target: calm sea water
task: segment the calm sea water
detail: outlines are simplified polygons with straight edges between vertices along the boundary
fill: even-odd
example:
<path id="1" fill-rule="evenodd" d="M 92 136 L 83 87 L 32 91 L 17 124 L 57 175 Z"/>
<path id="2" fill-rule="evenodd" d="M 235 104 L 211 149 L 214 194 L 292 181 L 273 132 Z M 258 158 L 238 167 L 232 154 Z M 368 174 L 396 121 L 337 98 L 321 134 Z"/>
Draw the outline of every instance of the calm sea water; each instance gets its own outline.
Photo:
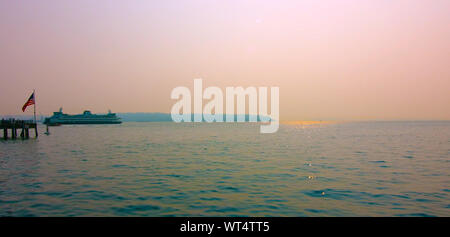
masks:
<path id="1" fill-rule="evenodd" d="M 450 216 L 450 122 L 368 122 L 302 126 L 298 125 L 282 125 L 276 134 L 259 134 L 259 124 L 193 123 L 148 123 L 125 123 L 121 125 L 100 125 L 52 127 L 50 136 L 43 135 L 44 127 L 40 127 L 41 133 L 39 139 L 0 141 L 0 216 L 6 216 Z"/>

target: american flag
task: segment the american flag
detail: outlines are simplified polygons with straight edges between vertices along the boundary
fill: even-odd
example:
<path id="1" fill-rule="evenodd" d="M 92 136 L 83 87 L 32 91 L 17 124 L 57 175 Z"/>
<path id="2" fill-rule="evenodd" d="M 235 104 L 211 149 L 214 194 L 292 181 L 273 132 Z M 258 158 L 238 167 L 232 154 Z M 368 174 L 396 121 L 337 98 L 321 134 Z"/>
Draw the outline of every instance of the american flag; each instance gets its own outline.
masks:
<path id="1" fill-rule="evenodd" d="M 23 104 L 22 111 L 25 112 L 25 110 L 28 106 L 33 105 L 35 104 L 34 91 L 32 94 L 24 105 Z"/>

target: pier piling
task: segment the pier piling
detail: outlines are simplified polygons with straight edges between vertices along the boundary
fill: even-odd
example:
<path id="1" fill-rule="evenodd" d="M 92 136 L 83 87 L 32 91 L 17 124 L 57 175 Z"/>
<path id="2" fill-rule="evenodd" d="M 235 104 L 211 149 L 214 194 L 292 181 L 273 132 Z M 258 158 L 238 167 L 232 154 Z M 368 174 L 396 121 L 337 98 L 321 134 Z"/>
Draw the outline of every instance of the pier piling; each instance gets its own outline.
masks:
<path id="1" fill-rule="evenodd" d="M 30 128 L 35 130 L 35 137 L 37 138 L 38 136 L 37 125 L 34 121 L 28 120 L 21 120 L 11 119 L 7 120 L 3 119 L 0 122 L 0 129 L 3 129 L 3 139 L 6 140 L 9 138 L 8 135 L 8 129 L 12 130 L 11 131 L 11 138 L 15 140 L 18 136 L 18 129 L 21 129 L 20 137 L 23 138 L 29 138 L 29 130 Z"/>

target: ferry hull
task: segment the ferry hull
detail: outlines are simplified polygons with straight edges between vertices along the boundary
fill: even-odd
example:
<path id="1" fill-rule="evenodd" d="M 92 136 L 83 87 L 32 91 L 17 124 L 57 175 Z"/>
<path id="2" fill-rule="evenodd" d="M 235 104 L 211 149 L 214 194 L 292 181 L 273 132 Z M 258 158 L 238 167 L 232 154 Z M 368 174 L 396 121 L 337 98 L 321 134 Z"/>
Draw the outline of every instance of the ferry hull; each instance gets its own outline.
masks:
<path id="1" fill-rule="evenodd" d="M 64 125 L 68 125 L 85 124 L 120 124 L 123 122 L 119 121 L 51 121 L 49 122 L 44 122 L 44 124 L 47 124 L 53 126 Z"/>

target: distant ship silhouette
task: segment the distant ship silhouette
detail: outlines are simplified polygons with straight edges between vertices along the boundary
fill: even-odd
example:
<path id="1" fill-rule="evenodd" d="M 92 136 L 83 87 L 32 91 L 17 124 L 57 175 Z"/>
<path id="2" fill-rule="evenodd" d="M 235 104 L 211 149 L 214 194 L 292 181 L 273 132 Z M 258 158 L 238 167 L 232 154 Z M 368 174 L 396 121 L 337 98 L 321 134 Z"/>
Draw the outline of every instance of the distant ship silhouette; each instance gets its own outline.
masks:
<path id="1" fill-rule="evenodd" d="M 51 126 L 56 126 L 66 124 L 119 124 L 123 122 L 117 117 L 115 113 L 108 112 L 108 114 L 93 114 L 88 110 L 84 111 L 83 114 L 70 115 L 62 112 L 62 107 L 58 112 L 54 112 L 52 116 L 44 119 L 44 124 Z"/>

